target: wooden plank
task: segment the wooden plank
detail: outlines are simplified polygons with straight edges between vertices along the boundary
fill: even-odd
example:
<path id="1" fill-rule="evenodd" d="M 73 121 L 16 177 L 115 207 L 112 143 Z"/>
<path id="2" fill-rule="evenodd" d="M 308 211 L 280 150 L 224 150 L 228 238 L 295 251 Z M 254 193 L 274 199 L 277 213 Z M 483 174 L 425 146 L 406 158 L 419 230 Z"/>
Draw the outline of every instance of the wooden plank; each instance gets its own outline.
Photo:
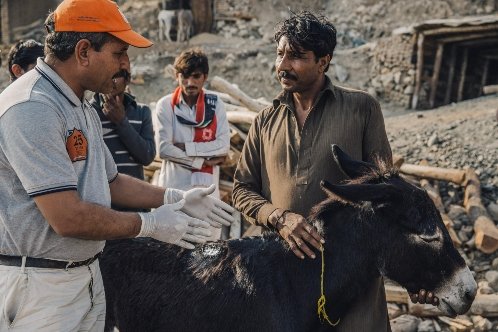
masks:
<path id="1" fill-rule="evenodd" d="M 463 42 L 471 40 L 477 40 L 489 37 L 493 37 L 498 36 L 498 32 L 496 31 L 490 31 L 485 33 L 467 34 L 460 35 L 447 37 L 439 38 L 436 37 L 438 43 L 445 43 L 443 44 L 454 43 Z"/>
<path id="2" fill-rule="evenodd" d="M 481 198 L 480 182 L 478 177 L 474 170 L 469 168 L 465 173 L 465 180 L 464 184 L 465 188 L 464 199 L 464 206 L 468 215 L 470 220 L 474 223 L 475 241 L 476 247 L 483 252 L 488 254 L 492 253 L 498 249 L 498 229 L 488 214 L 486 209 L 483 204 Z"/>
<path id="3" fill-rule="evenodd" d="M 424 38 L 425 38 L 423 33 L 419 33 L 417 40 L 417 63 L 416 80 L 415 89 L 412 97 L 412 101 L 411 108 L 413 109 L 417 109 L 419 96 L 422 83 L 422 79 L 424 60 Z"/>
<path id="4" fill-rule="evenodd" d="M 479 315 L 483 317 L 489 318 L 493 318 L 498 317 L 498 294 L 478 294 L 474 300 L 467 314 L 474 315 Z M 432 305 L 428 304 L 416 304 L 409 301 L 408 303 L 409 313 L 416 316 L 421 317 L 428 317 L 443 316 L 444 314 L 436 307 Z"/>
<path id="5" fill-rule="evenodd" d="M 406 164 L 401 165 L 400 170 L 402 173 L 430 179 L 439 180 L 449 181 L 461 185 L 465 177 L 465 172 L 461 170 L 436 167 L 408 164 L 404 163 Z"/>
<path id="6" fill-rule="evenodd" d="M 487 86 L 483 86 L 483 94 L 485 95 L 489 94 L 498 93 L 498 85 L 489 85 Z"/>
<path id="7" fill-rule="evenodd" d="M 453 86 L 453 81 L 455 72 L 456 56 L 456 49 L 457 49 L 456 45 L 452 45 L 449 65 L 449 69 L 447 83 L 446 95 L 445 96 L 444 103 L 445 105 L 450 103 L 451 98 L 451 94 Z"/>
<path id="8" fill-rule="evenodd" d="M 483 68 L 481 82 L 481 86 L 483 87 L 482 91 L 479 92 L 479 97 L 485 91 L 484 89 L 486 85 L 488 77 L 489 66 L 490 60 L 489 58 L 485 58 Z M 497 84 L 497 88 L 496 92 L 498 92 L 498 86 Z"/>
<path id="9" fill-rule="evenodd" d="M 438 45 L 433 70 L 433 74 L 431 79 L 430 98 L 429 100 L 430 108 L 434 108 L 437 90 L 439 79 L 440 72 L 444 50 L 444 44 L 440 43 Z"/>
<path id="10" fill-rule="evenodd" d="M 447 27 L 425 30 L 423 32 L 426 36 L 430 36 L 448 34 L 452 34 L 459 35 L 467 33 L 481 32 L 482 33 L 486 31 L 494 31 L 498 30 L 498 23 L 482 25 L 477 26 L 473 26 L 451 27 Z"/>
<path id="11" fill-rule="evenodd" d="M 393 302 L 401 304 L 408 304 L 410 301 L 408 293 L 406 289 L 400 286 L 392 285 L 385 285 L 386 301 L 389 302 Z"/>
<path id="12" fill-rule="evenodd" d="M 393 166 L 398 169 L 399 169 L 404 162 L 405 161 L 402 155 L 393 154 Z"/>
<path id="13" fill-rule="evenodd" d="M 431 199 L 434 203 L 440 214 L 446 228 L 451 238 L 453 243 L 457 247 L 461 247 L 462 243 L 453 227 L 454 223 L 451 219 L 446 213 L 442 199 L 439 193 L 439 190 L 434 187 L 430 183 L 427 179 L 422 179 L 420 182 L 422 188 L 426 190 L 427 193 Z"/>
<path id="14" fill-rule="evenodd" d="M 247 110 L 243 111 L 245 110 L 236 111 L 228 110 L 226 111 L 228 122 L 236 124 L 240 123 L 247 124 L 252 124 L 253 121 L 258 114 L 254 112 Z"/>
<path id="15" fill-rule="evenodd" d="M 462 101 L 463 97 L 463 91 L 465 83 L 467 66 L 468 62 L 468 48 L 465 48 L 464 50 L 462 64 L 460 74 L 458 90 L 457 95 L 457 102 L 458 102 Z"/>
<path id="16" fill-rule="evenodd" d="M 267 106 L 269 106 L 265 103 L 261 103 L 261 102 L 250 97 L 238 88 L 233 85 L 224 79 L 216 75 L 210 82 L 211 86 L 220 91 L 226 93 L 245 106 L 251 111 L 258 112 Z"/>
<path id="17" fill-rule="evenodd" d="M 487 295 L 483 294 L 478 294 L 475 299 L 473 303 L 469 312 L 474 315 L 479 315 L 484 317 L 491 318 L 498 317 L 498 294 L 491 294 Z"/>
<path id="18" fill-rule="evenodd" d="M 238 127 L 234 125 L 229 123 L 229 125 L 230 129 L 236 132 L 243 141 L 245 141 L 247 138 L 247 134 L 245 133 L 240 129 Z"/>

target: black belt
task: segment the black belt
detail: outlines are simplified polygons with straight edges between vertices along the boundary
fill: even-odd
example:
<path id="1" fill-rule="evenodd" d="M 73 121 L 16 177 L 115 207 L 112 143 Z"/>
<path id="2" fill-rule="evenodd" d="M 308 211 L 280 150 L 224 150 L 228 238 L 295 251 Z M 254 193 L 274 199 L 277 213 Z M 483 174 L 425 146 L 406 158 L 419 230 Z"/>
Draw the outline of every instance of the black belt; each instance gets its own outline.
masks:
<path id="1" fill-rule="evenodd" d="M 90 265 L 92 263 L 101 256 L 101 252 L 92 257 L 86 260 L 82 261 L 74 262 L 53 260 L 49 259 L 39 258 L 26 257 L 25 267 L 45 268 L 58 269 L 62 269 L 73 268 Z M 15 266 L 22 267 L 22 256 L 14 256 L 0 255 L 0 265 L 11 266 Z"/>

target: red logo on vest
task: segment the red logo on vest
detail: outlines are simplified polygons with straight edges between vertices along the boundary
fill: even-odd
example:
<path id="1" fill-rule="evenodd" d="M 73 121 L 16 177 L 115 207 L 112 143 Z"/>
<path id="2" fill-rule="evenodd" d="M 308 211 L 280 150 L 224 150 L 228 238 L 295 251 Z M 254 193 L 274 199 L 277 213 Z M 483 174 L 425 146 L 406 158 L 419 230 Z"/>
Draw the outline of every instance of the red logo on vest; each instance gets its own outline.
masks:
<path id="1" fill-rule="evenodd" d="M 87 156 L 88 143 L 86 138 L 81 130 L 73 128 L 73 130 L 69 130 L 68 133 L 69 134 L 66 140 L 66 147 L 70 160 L 73 162 L 84 160 L 86 160 Z"/>

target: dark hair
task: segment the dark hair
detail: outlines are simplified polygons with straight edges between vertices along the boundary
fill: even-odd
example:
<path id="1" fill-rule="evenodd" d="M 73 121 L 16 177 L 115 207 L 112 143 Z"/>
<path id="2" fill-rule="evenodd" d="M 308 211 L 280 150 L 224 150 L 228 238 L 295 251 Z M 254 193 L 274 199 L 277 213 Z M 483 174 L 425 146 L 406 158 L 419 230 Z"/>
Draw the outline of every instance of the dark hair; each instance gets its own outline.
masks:
<path id="1" fill-rule="evenodd" d="M 89 40 L 92 46 L 96 51 L 100 51 L 100 50 L 104 44 L 116 37 L 104 32 L 55 32 L 54 13 L 50 13 L 45 22 L 45 27 L 47 31 L 47 35 L 45 39 L 45 53 L 53 55 L 62 61 L 67 60 L 74 52 L 76 45 L 80 40 L 85 39 Z"/>
<path id="2" fill-rule="evenodd" d="M 44 45 L 32 39 L 24 41 L 20 40 L 14 45 L 11 48 L 8 55 L 8 68 L 11 79 L 13 81 L 17 78 L 12 70 L 12 66 L 15 64 L 19 65 L 24 71 L 28 70 L 29 66 L 36 63 L 38 57 L 44 57 Z"/>
<path id="3" fill-rule="evenodd" d="M 309 51 L 313 51 L 317 61 L 321 57 L 328 55 L 332 57 L 336 44 L 336 29 L 332 23 L 328 21 L 328 19 L 322 15 L 316 15 L 308 11 L 303 11 L 297 14 L 293 13 L 291 17 L 279 23 L 276 28 L 274 38 L 277 44 L 284 35 L 288 40 L 290 48 L 297 53 L 300 48 Z M 325 71 L 327 71 L 329 66 L 327 65 Z"/>
<path id="4" fill-rule="evenodd" d="M 209 68 L 208 59 L 206 55 L 202 50 L 198 49 L 191 49 L 182 52 L 175 60 L 174 65 L 176 72 L 188 76 L 190 76 L 194 71 L 199 70 L 204 74 L 209 74 Z"/>

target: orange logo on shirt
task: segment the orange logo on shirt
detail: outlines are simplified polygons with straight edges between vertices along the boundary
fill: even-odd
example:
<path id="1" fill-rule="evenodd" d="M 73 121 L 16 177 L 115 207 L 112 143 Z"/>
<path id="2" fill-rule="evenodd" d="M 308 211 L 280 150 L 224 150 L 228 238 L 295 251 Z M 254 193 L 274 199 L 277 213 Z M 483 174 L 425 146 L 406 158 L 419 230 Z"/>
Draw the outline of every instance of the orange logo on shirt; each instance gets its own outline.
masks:
<path id="1" fill-rule="evenodd" d="M 87 147 L 88 143 L 86 138 L 81 130 L 74 128 L 68 131 L 69 135 L 66 141 L 66 148 L 71 161 L 74 162 L 84 160 L 86 160 L 87 156 Z"/>

